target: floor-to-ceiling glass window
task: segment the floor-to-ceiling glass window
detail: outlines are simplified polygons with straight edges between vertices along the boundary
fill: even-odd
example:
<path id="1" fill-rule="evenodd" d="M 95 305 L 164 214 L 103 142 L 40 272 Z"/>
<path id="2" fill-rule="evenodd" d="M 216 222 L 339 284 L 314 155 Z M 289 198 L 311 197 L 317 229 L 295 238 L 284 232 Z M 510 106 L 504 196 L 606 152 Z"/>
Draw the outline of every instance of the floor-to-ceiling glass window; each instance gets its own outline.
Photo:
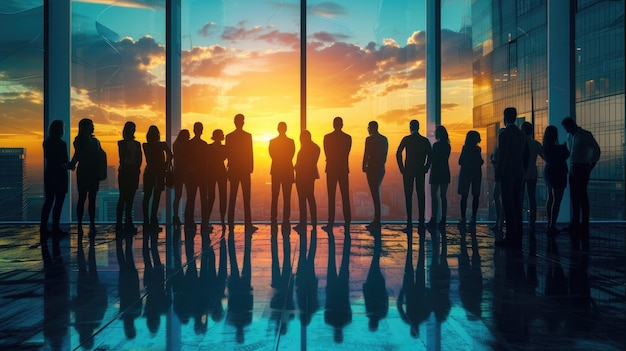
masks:
<path id="1" fill-rule="evenodd" d="M 31 220 L 38 221 L 43 203 L 43 154 L 42 145 L 44 134 L 43 127 L 44 47 L 43 18 L 43 0 L 37 1 L 18 2 L 14 1 L 0 3 L 0 221 L 18 221 Z"/>

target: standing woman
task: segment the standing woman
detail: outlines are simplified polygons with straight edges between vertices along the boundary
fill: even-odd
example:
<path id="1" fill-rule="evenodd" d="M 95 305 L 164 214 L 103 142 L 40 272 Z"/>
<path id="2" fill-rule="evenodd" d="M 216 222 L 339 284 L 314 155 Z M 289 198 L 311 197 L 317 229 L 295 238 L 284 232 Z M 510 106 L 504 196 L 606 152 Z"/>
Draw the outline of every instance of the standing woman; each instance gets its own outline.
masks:
<path id="1" fill-rule="evenodd" d="M 186 129 L 181 129 L 176 139 L 173 144 L 174 188 L 173 211 L 174 215 L 173 220 L 173 224 L 179 227 L 182 223 L 179 216 L 179 207 L 182 196 L 183 186 L 187 181 L 189 174 L 189 157 L 185 148 L 186 144 L 190 139 L 190 132 Z"/>
<path id="2" fill-rule="evenodd" d="M 212 134 L 213 143 L 207 145 L 208 169 L 209 169 L 208 180 L 208 190 L 207 194 L 208 198 L 208 209 L 207 214 L 209 221 L 211 215 L 216 195 L 215 187 L 217 186 L 219 193 L 219 201 L 220 219 L 222 227 L 225 228 L 225 220 L 227 201 L 227 174 L 224 162 L 227 157 L 226 150 L 226 146 L 222 143 L 225 137 L 223 131 L 220 129 L 215 129 Z"/>
<path id="3" fill-rule="evenodd" d="M 118 148 L 120 164 L 118 171 L 118 175 L 119 197 L 117 205 L 116 220 L 116 229 L 118 232 L 122 230 L 129 232 L 137 232 L 133 224 L 132 213 L 132 209 L 135 195 L 139 182 L 140 167 L 142 162 L 142 155 L 141 146 L 139 142 L 135 140 L 134 134 L 136 130 L 136 126 L 134 122 L 129 121 L 125 123 L 123 130 L 123 140 L 118 141 Z M 125 221 L 122 227 L 122 215 L 125 209 Z"/>
<path id="4" fill-rule="evenodd" d="M 44 157 L 45 161 L 44 180 L 45 198 L 41 215 L 40 230 L 41 238 L 45 239 L 48 235 L 53 234 L 60 236 L 67 236 L 67 233 L 60 230 L 60 217 L 63 205 L 68 188 L 68 181 L 67 174 L 69 157 L 67 151 L 67 145 L 65 141 L 61 139 L 64 133 L 64 126 L 62 120 L 53 120 L 49 127 L 49 136 L 43 143 Z M 48 232 L 47 222 L 52 209 L 52 232 Z M 54 210 L 52 208 L 54 202 Z"/>
<path id="5" fill-rule="evenodd" d="M 155 125 L 151 125 L 146 135 L 147 142 L 143 144 L 143 148 L 146 161 L 146 166 L 144 170 L 143 186 L 144 186 L 143 210 L 144 216 L 144 231 L 146 228 L 156 230 L 158 227 L 158 223 L 157 214 L 160 201 L 160 196 L 165 187 L 165 175 L 172 158 L 172 153 L 166 143 L 160 141 L 160 133 L 158 129 Z M 152 197 L 152 204 L 149 203 Z"/>
<path id="6" fill-rule="evenodd" d="M 481 155 L 481 148 L 477 145 L 481 142 L 480 134 L 476 131 L 472 130 L 467 132 L 466 139 L 459 159 L 460 171 L 459 178 L 458 193 L 462 196 L 460 205 L 461 213 L 461 220 L 460 225 L 465 225 L 467 204 L 470 186 L 472 189 L 472 214 L 470 226 L 476 225 L 476 217 L 479 201 L 482 173 L 482 166 L 484 162 Z"/>
<path id="7" fill-rule="evenodd" d="M 431 188 L 431 199 L 432 217 L 428 224 L 432 229 L 437 225 L 438 203 L 437 193 L 439 192 L 439 196 L 441 203 L 441 219 L 438 226 L 445 227 L 447 214 L 447 189 L 450 182 L 450 176 L 449 157 L 451 152 L 451 148 L 447 130 L 444 126 L 440 125 L 436 127 L 435 134 L 436 141 L 433 145 L 431 153 L 431 161 L 432 159 L 429 181 Z"/>
<path id="8" fill-rule="evenodd" d="M 100 175 L 100 165 L 103 152 L 99 141 L 94 135 L 94 125 L 92 119 L 84 118 L 79 121 L 78 130 L 78 134 L 75 138 L 73 143 L 75 151 L 70 164 L 73 170 L 78 162 L 76 177 L 78 190 L 77 215 L 79 236 L 83 234 L 82 223 L 84 209 L 84 205 L 87 198 L 89 199 L 88 212 L 90 223 L 90 230 L 89 234 L 92 239 L 96 235 L 95 223 L 95 214 L 96 196 L 99 189 Z"/>
<path id="9" fill-rule="evenodd" d="M 545 128 L 542 147 L 545 158 L 544 177 L 548 192 L 548 196 L 546 205 L 547 219 L 547 230 L 548 234 L 555 234 L 559 232 L 555 225 L 557 220 L 564 191 L 567 184 L 567 177 L 568 169 L 566 161 L 570 154 L 570 152 L 564 144 L 559 144 L 558 135 L 558 129 L 551 125 Z"/>
<path id="10" fill-rule="evenodd" d="M 312 141 L 311 134 L 308 130 L 303 130 L 300 135 L 301 147 L 297 155 L 295 167 L 295 182 L 298 195 L 300 216 L 298 224 L 293 228 L 297 231 L 302 231 L 306 230 L 307 222 L 306 204 L 308 203 L 310 211 L 313 230 L 316 230 L 317 220 L 317 213 L 316 202 L 314 194 L 314 184 L 316 179 L 319 179 L 319 172 L 317 166 L 320 153 L 320 147 Z"/>

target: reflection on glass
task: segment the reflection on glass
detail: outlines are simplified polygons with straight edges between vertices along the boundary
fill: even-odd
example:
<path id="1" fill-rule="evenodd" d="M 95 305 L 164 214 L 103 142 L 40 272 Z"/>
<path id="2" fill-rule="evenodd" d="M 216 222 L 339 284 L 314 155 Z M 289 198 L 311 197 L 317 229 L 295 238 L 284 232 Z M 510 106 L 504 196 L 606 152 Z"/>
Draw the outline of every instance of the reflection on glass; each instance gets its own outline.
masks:
<path id="1" fill-rule="evenodd" d="M 466 312 L 467 318 L 471 320 L 480 319 L 482 316 L 482 310 L 481 306 L 483 294 L 483 280 L 481 266 L 481 258 L 475 233 L 471 233 L 471 243 L 472 251 L 471 262 L 468 250 L 464 227 L 461 231 L 460 252 L 458 259 L 458 268 L 459 286 L 458 286 L 461 303 Z"/>
<path id="2" fill-rule="evenodd" d="M 278 253 L 278 226 L 273 225 L 271 231 L 271 254 L 272 258 L 271 279 L 271 285 L 274 289 L 270 304 L 272 311 L 270 319 L 275 325 L 275 333 L 282 335 L 286 335 L 289 323 L 294 317 L 294 311 L 295 307 L 293 294 L 294 282 L 292 275 L 290 233 L 290 228 L 288 222 L 285 225 L 281 226 L 283 254 L 282 271 L 280 265 L 280 259 Z"/>
<path id="3" fill-rule="evenodd" d="M 141 314 L 143 305 L 139 288 L 139 275 L 134 261 L 133 238 L 132 234 L 126 235 L 118 235 L 116 238 L 116 252 L 119 268 L 118 288 L 120 301 L 119 313 L 123 322 L 126 338 L 133 339 L 137 336 L 135 321 Z"/>
<path id="4" fill-rule="evenodd" d="M 412 232 L 407 235 L 407 249 L 404 273 L 402 285 L 397 300 L 397 308 L 403 321 L 409 325 L 410 335 L 415 338 L 419 337 L 420 324 L 426 320 L 430 314 L 431 308 L 427 295 L 425 277 L 425 244 L 424 235 L 420 235 L 417 265 L 414 269 L 413 262 Z"/>
<path id="5" fill-rule="evenodd" d="M 65 350 L 69 348 L 68 330 L 70 322 L 70 302 L 69 298 L 70 294 L 69 282 L 67 268 L 61 254 L 59 243 L 60 239 L 56 238 L 53 241 L 52 254 L 46 240 L 42 242 L 41 248 L 44 270 L 43 297 L 43 331 L 45 339 L 44 345 L 53 350 Z"/>
<path id="6" fill-rule="evenodd" d="M 298 267 L 296 273 L 296 291 L 301 329 L 301 345 L 307 345 L 307 329 L 312 319 L 313 314 L 319 309 L 318 286 L 318 279 L 315 272 L 315 258 L 317 247 L 317 229 L 312 228 L 310 238 L 310 243 L 307 243 L 307 235 L 306 231 L 298 232 L 300 236 L 300 246 L 298 263 Z"/>
<path id="7" fill-rule="evenodd" d="M 380 228 L 374 228 L 370 230 L 374 238 L 374 250 L 366 280 L 363 285 L 363 294 L 365 302 L 366 313 L 369 320 L 368 326 L 370 331 L 377 331 L 380 320 L 384 319 L 387 315 L 389 307 L 389 298 L 387 290 L 385 278 L 381 270 L 380 263 L 380 259 L 382 248 L 382 241 Z"/>
<path id="8" fill-rule="evenodd" d="M 244 327 L 252 323 L 253 296 L 251 282 L 251 242 L 252 236 L 246 233 L 244 246 L 243 265 L 241 272 L 238 267 L 235 245 L 234 232 L 230 230 L 228 238 L 228 248 L 231 272 L 228 281 L 228 308 L 226 318 L 227 323 L 236 328 L 236 342 L 241 344 L 245 342 Z"/>
<path id="9" fill-rule="evenodd" d="M 349 268 L 351 240 L 348 226 L 346 227 L 341 258 L 341 263 L 338 272 L 336 266 L 335 241 L 335 237 L 331 227 L 328 233 L 328 259 L 327 272 L 326 301 L 324 317 L 325 323 L 334 328 L 334 339 L 335 343 L 342 343 L 344 338 L 343 329 L 346 325 L 350 324 L 352 320 L 352 313 L 349 296 L 349 277 L 350 273 Z"/>

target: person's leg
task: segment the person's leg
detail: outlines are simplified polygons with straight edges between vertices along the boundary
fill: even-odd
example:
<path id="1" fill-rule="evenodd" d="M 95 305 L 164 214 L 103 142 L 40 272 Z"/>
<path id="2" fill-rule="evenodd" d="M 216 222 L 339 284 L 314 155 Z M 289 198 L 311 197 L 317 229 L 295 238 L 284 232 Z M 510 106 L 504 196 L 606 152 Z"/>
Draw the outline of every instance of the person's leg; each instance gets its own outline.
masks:
<path id="1" fill-rule="evenodd" d="M 210 217 L 208 202 L 208 183 L 206 179 L 202 179 L 199 184 L 199 190 L 201 206 L 201 225 L 208 229 Z"/>
<path id="2" fill-rule="evenodd" d="M 118 230 L 122 228 L 122 216 L 126 202 L 126 196 L 124 184 L 120 173 L 120 177 L 118 179 L 119 195 L 116 208 L 116 230 Z"/>
<path id="3" fill-rule="evenodd" d="M 479 195 L 473 195 L 472 198 L 472 214 L 471 223 L 475 225 L 476 224 L 476 220 L 477 212 L 479 204 Z"/>
<path id="4" fill-rule="evenodd" d="M 311 179 L 306 187 L 306 191 L 305 192 L 307 200 L 311 214 L 311 223 L 313 227 L 313 229 L 315 229 L 317 225 L 317 210 L 316 201 L 314 193 L 314 185 L 315 179 Z"/>
<path id="5" fill-rule="evenodd" d="M 335 202 L 337 182 L 338 181 L 337 176 L 332 173 L 327 173 L 327 183 L 328 205 L 328 224 L 331 228 L 334 224 L 335 218 Z"/>
<path id="6" fill-rule="evenodd" d="M 128 229 L 134 229 L 133 224 L 132 210 L 133 208 L 134 199 L 136 192 L 136 187 L 131 188 L 133 189 L 129 189 L 126 200 L 125 211 L 126 211 L 125 220 L 125 224 L 131 228 Z"/>
<path id="7" fill-rule="evenodd" d="M 569 175 L 570 194 L 571 206 L 572 210 L 571 217 L 570 226 L 574 227 L 578 225 L 580 221 L 580 196 L 579 192 L 581 191 L 579 183 L 579 170 L 577 166 L 573 166 Z"/>
<path id="8" fill-rule="evenodd" d="M 195 204 L 196 196 L 198 189 L 198 185 L 196 179 L 190 179 L 186 184 L 186 193 L 187 197 L 185 205 L 184 214 L 185 225 L 192 226 L 195 222 Z"/>
<path id="9" fill-rule="evenodd" d="M 588 185 L 590 177 L 590 168 L 584 167 L 581 172 L 580 182 L 579 187 L 580 185 L 580 198 L 581 218 L 581 222 L 584 228 L 588 228 L 590 217 L 590 206 L 588 194 Z"/>
<path id="10" fill-rule="evenodd" d="M 242 192 L 244 205 L 244 217 L 246 225 L 252 225 L 251 214 L 251 178 L 250 174 L 246 174 L 241 181 Z"/>
<path id="11" fill-rule="evenodd" d="M 60 219 L 63 206 L 66 195 L 66 193 L 62 191 L 58 191 L 55 195 L 54 206 L 52 212 L 52 229 L 55 233 L 60 231 Z"/>
<path id="12" fill-rule="evenodd" d="M 430 185 L 431 207 L 431 213 L 432 211 L 431 219 L 428 225 L 432 225 L 436 224 L 438 215 L 438 204 L 439 206 L 438 192 L 440 188 L 440 184 L 436 183 L 431 183 Z"/>
<path id="13" fill-rule="evenodd" d="M 530 218 L 529 225 L 534 229 L 537 215 L 537 206 L 536 193 L 537 179 L 527 179 L 526 182 L 527 192 L 529 203 L 530 214 Z"/>
<path id="14" fill-rule="evenodd" d="M 225 223 L 225 217 L 227 206 L 227 179 L 224 177 L 218 179 L 217 182 L 219 194 L 220 204 L 220 217 L 222 225 L 226 224 Z"/>
<path id="15" fill-rule="evenodd" d="M 42 207 L 40 222 L 40 231 L 42 234 L 48 231 L 47 226 L 49 216 L 52 209 L 53 204 L 55 197 L 54 191 L 46 189 L 45 192 L 44 203 Z"/>
<path id="16" fill-rule="evenodd" d="M 210 175 L 208 178 L 207 183 L 207 203 L 206 201 L 207 209 L 207 221 L 209 221 L 212 214 L 213 209 L 216 196 L 216 188 L 217 180 L 214 176 Z"/>
<path id="17" fill-rule="evenodd" d="M 182 197 L 183 184 L 183 180 L 177 179 L 181 176 L 179 175 L 174 176 L 176 177 L 174 187 L 173 208 L 174 224 L 180 224 L 179 211 L 180 205 L 180 201 Z"/>
<path id="18" fill-rule="evenodd" d="M 440 223 L 445 224 L 447 219 L 447 191 L 448 185 L 449 184 L 445 183 L 444 184 L 440 184 L 439 193 L 440 193 L 441 207 L 441 219 Z"/>
<path id="19" fill-rule="evenodd" d="M 461 214 L 461 223 L 465 223 L 466 221 L 466 212 L 467 206 L 468 194 L 461 194 L 460 206 Z"/>
<path id="20" fill-rule="evenodd" d="M 407 174 L 403 174 L 403 180 L 405 199 L 405 203 L 407 219 L 407 226 L 412 226 L 412 199 L 413 191 L 414 177 Z"/>
<path id="21" fill-rule="evenodd" d="M 84 212 L 84 206 L 87 196 L 87 192 L 83 190 L 79 190 L 76 212 L 77 214 L 77 219 L 79 227 L 82 225 L 82 221 Z"/>
<path id="22" fill-rule="evenodd" d="M 307 218 L 306 209 L 306 197 L 304 193 L 304 185 L 302 181 L 300 180 L 296 180 L 296 189 L 298 198 L 299 218 L 298 226 L 302 226 L 306 225 L 306 216 Z"/>
<path id="23" fill-rule="evenodd" d="M 552 206 L 552 227 L 556 227 L 556 225 L 560 211 L 561 202 L 563 197 L 564 192 L 564 188 L 559 188 L 557 189 L 553 189 L 554 191 L 554 202 Z"/>
<path id="24" fill-rule="evenodd" d="M 151 211 L 150 218 L 150 224 L 155 227 L 158 226 L 158 219 L 157 215 L 160 202 L 161 190 L 155 187 L 153 191 L 153 198 Z"/>
<path id="25" fill-rule="evenodd" d="M 228 206 L 228 224 L 231 229 L 234 225 L 234 218 L 236 201 L 237 197 L 237 193 L 240 181 L 238 178 L 232 177 L 230 179 L 230 188 Z"/>
<path id="26" fill-rule="evenodd" d="M 97 190 L 90 190 L 88 193 L 88 197 L 89 201 L 88 206 L 88 211 L 90 222 L 91 229 L 95 229 L 95 212 L 96 202 Z"/>
<path id="27" fill-rule="evenodd" d="M 553 216 L 554 210 L 553 208 L 555 200 L 555 189 L 549 186 L 547 188 L 546 213 L 547 219 L 547 229 L 550 230 L 552 229 L 554 224 L 553 220 Z"/>
<path id="28" fill-rule="evenodd" d="M 283 199 L 283 222 L 287 224 L 290 220 L 291 204 L 291 199 L 292 183 L 290 180 L 284 181 L 284 180 L 280 183 L 282 183 Z"/>
<path id="29" fill-rule="evenodd" d="M 275 225 L 277 222 L 277 207 L 278 199 L 280 188 L 280 182 L 277 176 L 271 176 L 271 201 L 270 216 L 270 220 L 271 224 Z"/>
<path id="30" fill-rule="evenodd" d="M 506 228 L 507 238 L 511 238 L 506 240 L 509 241 L 513 239 L 515 230 L 514 223 L 514 212 L 515 208 L 513 191 L 514 193 L 514 180 L 509 177 L 500 180 L 501 193 L 502 203 L 503 210 L 506 223 Z"/>
<path id="31" fill-rule="evenodd" d="M 345 225 L 349 225 L 351 222 L 351 210 L 350 199 L 349 182 L 348 173 L 340 174 L 339 181 L 339 186 L 342 198 L 342 204 L 344 220 Z"/>
<path id="32" fill-rule="evenodd" d="M 425 173 L 419 173 L 416 178 L 416 189 L 418 202 L 419 222 L 422 226 L 425 222 Z"/>
<path id="33" fill-rule="evenodd" d="M 515 178 L 514 183 L 514 194 L 513 192 L 514 200 L 514 213 L 513 213 L 515 220 L 515 237 L 516 241 L 514 243 L 516 248 L 521 248 L 522 243 L 523 227 L 523 186 L 524 182 L 523 178 Z"/>
<path id="34" fill-rule="evenodd" d="M 498 179 L 494 181 L 493 195 L 496 214 L 496 220 L 495 225 L 497 229 L 502 229 L 504 225 L 504 211 L 502 202 L 501 183 Z"/>

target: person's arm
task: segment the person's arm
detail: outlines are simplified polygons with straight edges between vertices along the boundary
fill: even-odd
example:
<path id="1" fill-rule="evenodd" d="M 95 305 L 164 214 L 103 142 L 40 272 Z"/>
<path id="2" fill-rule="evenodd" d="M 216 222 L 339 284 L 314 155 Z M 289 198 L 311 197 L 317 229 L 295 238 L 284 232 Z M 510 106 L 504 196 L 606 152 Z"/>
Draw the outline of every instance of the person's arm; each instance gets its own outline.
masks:
<path id="1" fill-rule="evenodd" d="M 365 146 L 362 163 L 362 171 L 365 172 L 367 171 L 367 167 L 369 156 L 369 149 L 368 145 L 370 140 L 369 136 L 365 141 Z"/>
<path id="2" fill-rule="evenodd" d="M 427 145 L 426 152 L 426 156 L 424 168 L 424 173 L 427 173 L 430 167 L 432 162 L 431 158 L 432 152 L 432 147 L 429 140 L 427 139 L 425 139 L 425 145 Z"/>
<path id="3" fill-rule="evenodd" d="M 399 169 L 401 174 L 404 174 L 405 168 L 405 166 L 402 159 L 402 154 L 405 148 L 406 148 L 405 143 L 405 139 L 403 138 L 399 146 L 398 147 L 396 154 L 396 158 Z"/>
<path id="4" fill-rule="evenodd" d="M 591 147 L 592 148 L 591 169 L 593 169 L 598 161 L 600 157 L 601 153 L 601 150 L 598 143 L 591 133 L 592 132 L 589 132 L 589 136 Z"/>

